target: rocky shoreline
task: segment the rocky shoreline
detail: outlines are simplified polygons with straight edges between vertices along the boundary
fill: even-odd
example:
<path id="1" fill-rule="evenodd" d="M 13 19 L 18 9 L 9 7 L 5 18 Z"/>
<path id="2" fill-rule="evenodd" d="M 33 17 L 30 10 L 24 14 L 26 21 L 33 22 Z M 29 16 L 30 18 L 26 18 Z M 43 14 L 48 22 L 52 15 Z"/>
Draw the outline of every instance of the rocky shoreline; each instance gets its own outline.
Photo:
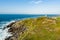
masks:
<path id="1" fill-rule="evenodd" d="M 35 40 L 35 39 L 30 38 L 32 36 L 35 38 L 35 36 L 32 35 L 36 35 L 36 37 L 37 39 L 36 40 L 40 40 L 41 39 L 41 40 L 44 40 L 44 39 L 42 39 L 43 37 L 42 38 L 39 35 L 48 36 L 47 38 L 49 37 L 49 35 L 46 35 L 50 33 L 51 34 L 50 32 L 56 32 L 56 31 L 54 31 L 55 30 L 55 27 L 54 26 L 58 26 L 58 25 L 55 24 L 59 24 L 59 27 L 60 27 L 60 21 L 59 22 L 56 19 L 53 19 L 53 18 L 48 18 L 48 17 L 38 17 L 38 18 L 31 18 L 31 19 L 20 20 L 20 21 L 13 22 L 11 24 L 7 25 L 7 27 L 6 28 L 9 28 L 8 32 L 11 33 L 13 35 L 5 39 L 5 40 L 30 40 L 31 39 L 31 40 Z M 42 34 L 41 33 L 42 30 L 46 30 L 47 34 L 44 34 L 44 32 L 42 32 Z M 54 35 L 55 36 L 53 33 L 51 36 Z M 29 38 L 29 35 L 31 35 Z M 52 28 L 53 26 L 54 28 Z M 48 33 L 49 30 L 49 33 Z M 45 40 L 46 40 L 46 37 Z M 59 38 L 56 38 L 59 39 Z M 47 24 L 49 24 L 47 25 Z M 40 32 L 38 33 L 38 32 Z M 30 34 L 28 35 L 28 34 Z M 39 38 L 41 38 L 39 39 Z M 37 32 L 37 33 L 36 33 Z M 44 35 L 43 34 L 44 34 Z M 28 36 L 28 37 L 27 36 Z M 37 37 L 38 37 L 38 38 Z M 51 39 L 51 38 L 50 38 Z M 48 39 L 47 39 L 48 40 Z M 55 39 L 56 40 L 56 39 Z"/>
<path id="2" fill-rule="evenodd" d="M 11 24 L 7 25 L 7 28 L 9 28 L 8 32 L 12 34 L 13 35 L 9 37 L 4 40 L 18 40 L 18 38 L 20 34 L 18 33 L 22 32 L 23 34 L 23 31 L 27 28 L 23 27 L 25 26 L 23 25 L 17 27 L 11 26 L 17 22 L 12 22 Z"/>

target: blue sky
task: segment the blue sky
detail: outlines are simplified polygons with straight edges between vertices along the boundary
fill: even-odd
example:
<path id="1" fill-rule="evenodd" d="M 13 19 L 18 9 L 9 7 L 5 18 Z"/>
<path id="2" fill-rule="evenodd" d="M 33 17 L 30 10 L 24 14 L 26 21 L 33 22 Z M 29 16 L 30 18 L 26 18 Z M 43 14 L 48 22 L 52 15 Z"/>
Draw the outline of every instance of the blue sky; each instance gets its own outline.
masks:
<path id="1" fill-rule="evenodd" d="M 59 14 L 60 12 L 60 0 L 0 0 L 0 13 L 23 13 L 26 14 L 24 13 L 29 14 Z"/>

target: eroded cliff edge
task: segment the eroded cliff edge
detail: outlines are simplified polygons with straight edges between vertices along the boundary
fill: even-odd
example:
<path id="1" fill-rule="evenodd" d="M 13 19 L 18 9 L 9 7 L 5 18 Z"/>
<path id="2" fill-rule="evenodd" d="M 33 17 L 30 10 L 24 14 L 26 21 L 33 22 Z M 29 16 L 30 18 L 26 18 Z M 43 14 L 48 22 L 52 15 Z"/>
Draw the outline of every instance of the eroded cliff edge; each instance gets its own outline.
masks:
<path id="1" fill-rule="evenodd" d="M 46 17 L 37 17 L 39 18 L 34 18 L 26 19 L 14 22 L 8 25 L 7 24 L 7 28 L 9 28 L 8 32 L 12 34 L 13 35 L 9 37 L 4 40 L 60 40 L 60 19 L 56 18 L 57 19 Z"/>

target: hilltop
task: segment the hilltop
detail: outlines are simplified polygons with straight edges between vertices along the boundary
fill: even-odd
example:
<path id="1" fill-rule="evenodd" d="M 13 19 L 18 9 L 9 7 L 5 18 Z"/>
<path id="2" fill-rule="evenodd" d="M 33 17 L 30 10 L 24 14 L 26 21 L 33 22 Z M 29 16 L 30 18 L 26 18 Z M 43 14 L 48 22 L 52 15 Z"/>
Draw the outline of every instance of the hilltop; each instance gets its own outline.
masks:
<path id="1" fill-rule="evenodd" d="M 60 40 L 60 17 L 55 19 L 54 18 L 44 17 L 39 17 L 37 18 L 32 18 L 20 20 L 12 23 L 8 25 L 7 24 L 7 28 L 9 28 L 8 32 L 12 34 L 13 35 L 9 37 L 4 40 Z"/>

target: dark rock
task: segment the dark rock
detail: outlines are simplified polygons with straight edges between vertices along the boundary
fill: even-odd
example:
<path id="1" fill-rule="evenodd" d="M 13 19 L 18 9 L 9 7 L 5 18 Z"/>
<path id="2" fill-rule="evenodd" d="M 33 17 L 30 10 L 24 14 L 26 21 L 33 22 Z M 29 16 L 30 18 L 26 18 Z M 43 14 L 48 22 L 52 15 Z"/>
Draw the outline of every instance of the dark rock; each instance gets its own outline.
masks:
<path id="1" fill-rule="evenodd" d="M 7 28 L 12 26 L 15 22 L 10 23 L 12 24 L 7 25 Z"/>
<path id="2" fill-rule="evenodd" d="M 12 27 L 7 31 L 9 32 L 13 32 L 13 28 Z"/>
<path id="3" fill-rule="evenodd" d="M 11 23 L 5 27 L 4 26 L 3 30 L 12 26 L 15 22 L 13 22 Z"/>
<path id="4" fill-rule="evenodd" d="M 6 40 L 14 40 L 10 38 L 12 37 L 11 36 L 5 39 Z"/>

